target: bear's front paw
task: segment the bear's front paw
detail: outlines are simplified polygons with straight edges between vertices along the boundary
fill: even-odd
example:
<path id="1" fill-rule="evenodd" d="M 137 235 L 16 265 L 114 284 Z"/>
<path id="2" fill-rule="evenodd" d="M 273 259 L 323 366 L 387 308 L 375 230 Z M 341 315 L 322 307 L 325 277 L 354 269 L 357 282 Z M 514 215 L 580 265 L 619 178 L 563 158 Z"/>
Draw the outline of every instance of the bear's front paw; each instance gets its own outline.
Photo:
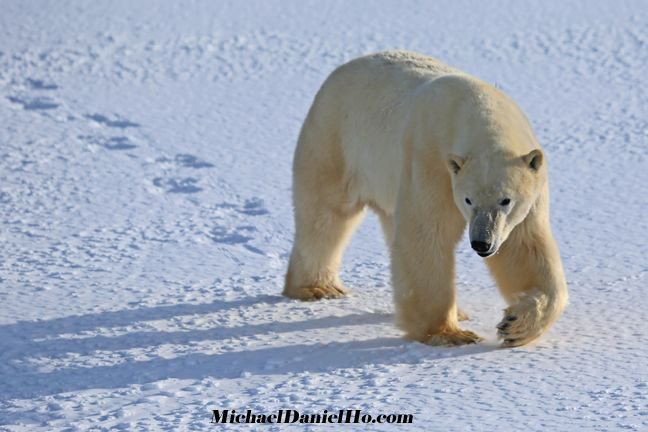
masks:
<path id="1" fill-rule="evenodd" d="M 470 331 L 458 329 L 450 331 L 444 331 L 440 333 L 433 334 L 428 336 L 424 343 L 428 345 L 437 346 L 457 346 L 476 343 L 482 340 L 478 335 Z"/>
<path id="2" fill-rule="evenodd" d="M 543 312 L 546 306 L 546 298 L 543 296 L 528 296 L 519 302 L 505 309 L 502 321 L 497 325 L 498 333 L 498 337 L 503 340 L 502 347 L 514 347 L 524 345 L 541 336 L 544 331 L 545 325 L 543 322 Z"/>
<path id="3" fill-rule="evenodd" d="M 334 284 L 321 285 L 308 287 L 302 287 L 297 289 L 285 290 L 283 294 L 288 297 L 301 300 L 309 301 L 310 300 L 329 299 L 345 297 L 349 292 L 340 285 Z"/>

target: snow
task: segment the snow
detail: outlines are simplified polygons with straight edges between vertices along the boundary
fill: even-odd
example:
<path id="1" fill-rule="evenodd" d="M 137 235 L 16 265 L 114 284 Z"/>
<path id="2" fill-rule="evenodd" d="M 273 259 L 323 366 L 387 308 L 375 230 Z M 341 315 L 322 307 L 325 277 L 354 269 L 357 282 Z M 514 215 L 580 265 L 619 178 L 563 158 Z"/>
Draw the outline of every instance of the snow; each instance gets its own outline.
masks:
<path id="1" fill-rule="evenodd" d="M 129 1 L 60 2 L 3 0 L 0 26 L 0 429 L 15 431 L 88 430 L 207 430 L 213 408 L 269 414 L 291 408 L 307 414 L 358 408 L 369 414 L 414 414 L 414 423 L 401 430 L 646 430 L 648 426 L 648 350 L 643 344 L 648 333 L 648 298 L 645 236 L 648 229 L 648 10 L 642 1 L 378 1 L 374 2 L 316 1 Z M 457 251 L 459 303 L 473 318 L 464 325 L 487 339 L 476 346 L 437 348 L 405 341 L 394 325 L 387 255 L 376 219 L 369 214 L 346 252 L 342 277 L 355 294 L 343 300 L 304 303 L 280 297 L 293 231 L 290 186 L 292 154 L 299 128 L 317 88 L 334 67 L 367 52 L 401 47 L 426 53 L 498 85 L 524 108 L 549 156 L 553 222 L 572 298 L 564 317 L 536 345 L 499 350 L 494 333 L 504 305 L 478 256 L 463 241 Z M 394 425 L 369 424 L 366 430 L 393 430 Z"/>

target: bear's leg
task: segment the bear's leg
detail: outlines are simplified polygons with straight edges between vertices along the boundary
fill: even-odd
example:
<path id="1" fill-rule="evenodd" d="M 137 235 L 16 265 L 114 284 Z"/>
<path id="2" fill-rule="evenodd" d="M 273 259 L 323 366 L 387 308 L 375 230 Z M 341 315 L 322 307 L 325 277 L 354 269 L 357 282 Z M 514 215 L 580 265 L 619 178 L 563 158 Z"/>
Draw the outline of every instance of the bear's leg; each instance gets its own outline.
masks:
<path id="1" fill-rule="evenodd" d="M 390 249 L 394 239 L 394 224 L 393 215 L 388 214 L 380 209 L 372 207 L 378 215 L 384 235 L 386 244 Z M 470 320 L 469 316 L 464 310 L 457 308 L 457 315 L 458 321 L 463 321 Z"/>
<path id="2" fill-rule="evenodd" d="M 532 220 L 517 226 L 496 254 L 485 260 L 499 287 L 500 291 L 510 305 L 505 309 L 503 320 L 497 325 L 499 337 L 503 340 L 502 346 L 511 347 L 523 345 L 541 337 L 560 316 L 567 303 L 568 294 L 558 249 L 550 231 L 545 224 L 534 224 Z"/>
<path id="3" fill-rule="evenodd" d="M 344 247 L 348 240 L 354 228 L 362 218 L 363 212 L 359 210 L 348 214 L 342 214 L 323 208 L 296 209 L 296 236 L 290 260 L 283 293 L 287 297 L 305 300 L 311 300 L 325 298 L 335 298 L 345 296 L 347 291 L 339 279 L 338 272 Z"/>
<path id="4" fill-rule="evenodd" d="M 303 129 L 295 155 L 293 176 L 293 194 L 295 214 L 295 238 L 284 286 L 283 296 L 305 300 L 342 297 L 348 293 L 337 276 L 343 250 L 354 228 L 360 221 L 363 214 L 364 204 L 359 201 L 353 182 L 346 178 L 345 167 L 339 141 L 330 128 L 323 127 L 311 111 Z"/>
<path id="5" fill-rule="evenodd" d="M 444 215 L 444 210 L 437 208 L 435 214 L 439 218 L 436 222 L 429 217 L 433 212 L 424 210 L 403 211 L 397 220 L 395 237 L 392 247 L 392 273 L 398 326 L 405 331 L 408 338 L 432 345 L 460 345 L 474 343 L 482 339 L 474 333 L 459 328 L 454 279 L 454 250 L 465 226 L 463 219 L 456 210 L 447 210 L 448 214 Z"/>

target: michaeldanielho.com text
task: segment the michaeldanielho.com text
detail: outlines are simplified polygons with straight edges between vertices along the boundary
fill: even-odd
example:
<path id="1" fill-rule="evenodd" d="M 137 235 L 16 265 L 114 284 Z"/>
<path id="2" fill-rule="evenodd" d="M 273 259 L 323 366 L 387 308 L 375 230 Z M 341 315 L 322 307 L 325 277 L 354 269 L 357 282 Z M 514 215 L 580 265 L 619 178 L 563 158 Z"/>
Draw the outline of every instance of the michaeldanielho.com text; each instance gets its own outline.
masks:
<path id="1" fill-rule="evenodd" d="M 310 414 L 301 414 L 296 410 L 279 410 L 273 414 L 254 414 L 250 409 L 243 413 L 237 413 L 236 410 L 212 410 L 211 423 L 232 423 L 236 424 L 253 423 L 264 423 L 268 424 L 289 423 L 315 424 L 320 423 L 398 423 L 413 423 L 413 414 L 381 414 L 377 415 L 363 414 L 361 410 L 341 410 L 330 413 L 325 409 L 322 413 Z"/>

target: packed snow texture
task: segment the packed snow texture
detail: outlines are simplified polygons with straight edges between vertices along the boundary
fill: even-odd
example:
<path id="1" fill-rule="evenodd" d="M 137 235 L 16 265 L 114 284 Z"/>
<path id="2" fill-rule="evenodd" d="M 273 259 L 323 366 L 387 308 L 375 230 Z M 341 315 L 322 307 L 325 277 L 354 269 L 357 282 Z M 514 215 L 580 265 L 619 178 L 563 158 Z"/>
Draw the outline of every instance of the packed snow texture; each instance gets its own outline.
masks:
<path id="1" fill-rule="evenodd" d="M 14 431 L 91 430 L 208 430 L 212 409 L 273 413 L 282 408 L 307 413 L 358 408 L 370 414 L 411 413 L 415 422 L 401 430 L 589 430 L 646 430 L 648 426 L 648 303 L 646 245 L 648 198 L 648 9 L 643 1 L 303 1 L 39 1 L 2 0 L 0 19 L 0 428 Z M 561 250 L 571 297 L 564 317 L 536 345 L 499 350 L 494 331 L 504 305 L 481 260 L 463 239 L 457 250 L 459 305 L 472 316 L 464 326 L 487 338 L 480 345 L 439 349 L 403 340 L 394 325 L 388 256 L 376 218 L 370 213 L 347 249 L 341 276 L 354 295 L 346 299 L 304 303 L 279 296 L 292 241 L 291 162 L 297 134 L 317 88 L 336 66 L 363 54 L 398 47 L 428 54 L 497 85 L 514 98 L 528 115 L 547 154 L 550 169 L 552 225 Z M 366 430 L 390 430 L 394 427 L 372 424 Z"/>

